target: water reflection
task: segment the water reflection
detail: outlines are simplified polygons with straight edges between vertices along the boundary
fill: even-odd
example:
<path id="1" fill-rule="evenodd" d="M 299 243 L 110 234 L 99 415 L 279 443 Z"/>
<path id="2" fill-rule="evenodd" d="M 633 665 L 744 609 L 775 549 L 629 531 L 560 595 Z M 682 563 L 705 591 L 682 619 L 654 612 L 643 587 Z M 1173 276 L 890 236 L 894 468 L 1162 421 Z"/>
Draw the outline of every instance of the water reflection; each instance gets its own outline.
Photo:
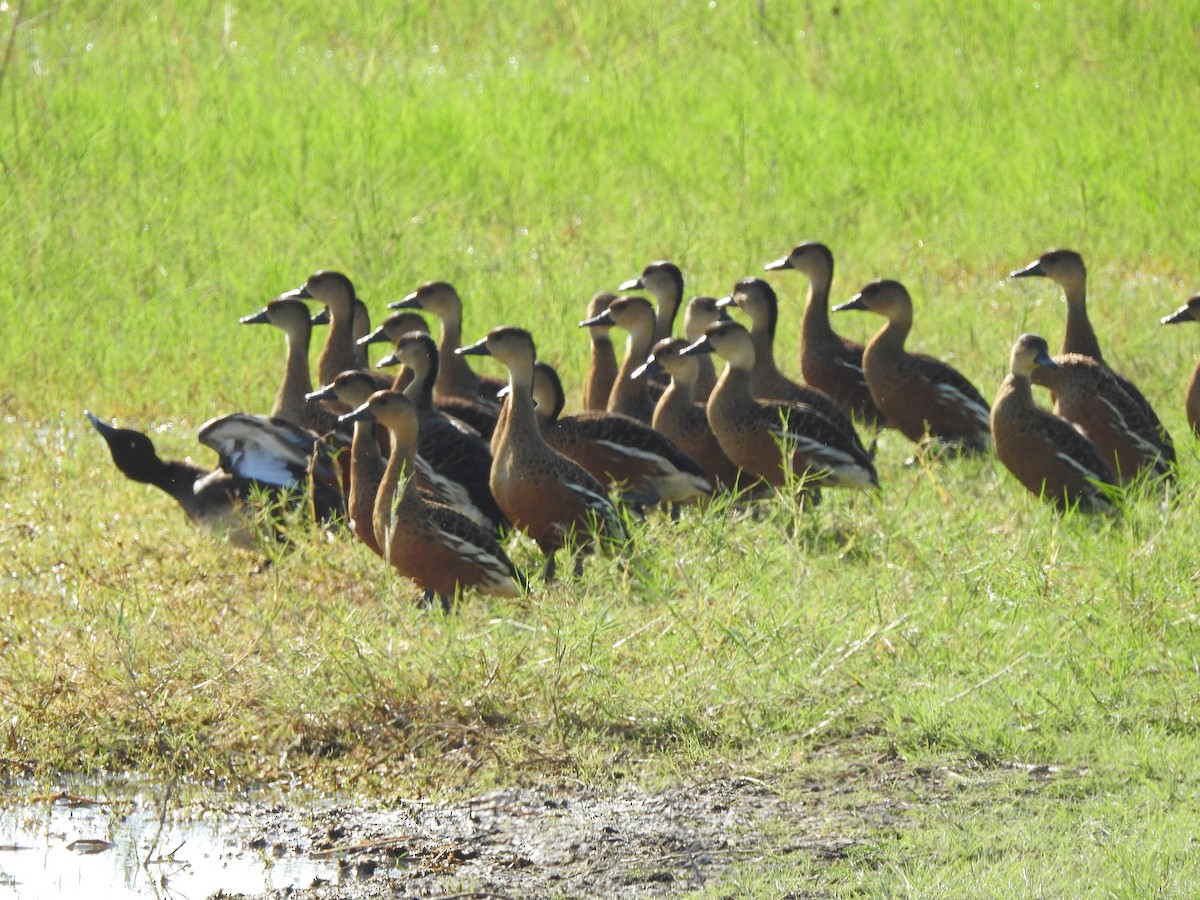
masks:
<path id="1" fill-rule="evenodd" d="M 0 900 L 56 897 L 155 898 L 200 898 L 217 893 L 254 893 L 292 887 L 307 888 L 317 881 L 337 879 L 336 861 L 312 859 L 262 841 L 262 823 L 228 814 L 201 811 L 188 817 L 164 813 L 157 799 L 147 792 L 106 790 L 102 796 L 80 793 L 31 796 L 0 808 Z"/>

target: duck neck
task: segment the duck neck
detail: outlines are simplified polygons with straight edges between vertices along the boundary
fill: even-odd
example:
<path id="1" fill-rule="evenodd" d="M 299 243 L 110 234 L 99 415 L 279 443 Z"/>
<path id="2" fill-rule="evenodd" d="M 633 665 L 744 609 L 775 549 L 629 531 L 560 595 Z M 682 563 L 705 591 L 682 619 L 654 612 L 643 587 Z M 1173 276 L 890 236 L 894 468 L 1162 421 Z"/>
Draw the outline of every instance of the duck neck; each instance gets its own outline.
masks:
<path id="1" fill-rule="evenodd" d="M 313 391 L 309 361 L 310 330 L 306 328 L 290 330 L 286 333 L 287 343 L 287 355 L 284 379 L 277 394 L 270 414 L 274 417 L 284 418 L 290 421 L 300 421 L 304 418 L 300 414 L 308 404 L 304 396 Z"/>
<path id="2" fill-rule="evenodd" d="M 752 322 L 751 333 L 751 338 L 754 345 L 755 355 L 754 371 L 760 375 L 773 376 L 779 372 L 774 357 L 773 347 L 775 328 L 775 315 L 770 315 L 763 321 Z"/>
<path id="3" fill-rule="evenodd" d="M 1081 280 L 1064 288 L 1067 311 L 1066 327 L 1061 352 L 1066 353 L 1078 353 L 1092 358 L 1099 362 L 1104 362 L 1095 332 L 1090 322 L 1086 305 L 1086 282 Z"/>
<path id="4" fill-rule="evenodd" d="M 444 395 L 476 396 L 479 391 L 479 379 L 463 356 L 457 355 L 454 351 L 461 343 L 461 316 L 449 315 L 442 319 L 442 328 L 439 346 L 440 369 L 434 387 L 436 393 Z"/>
<path id="5" fill-rule="evenodd" d="M 710 409 L 727 411 L 731 414 L 754 407 L 756 402 L 753 396 L 752 385 L 752 372 L 750 368 L 742 366 L 733 366 L 727 362 L 714 387 L 708 402 Z"/>
<path id="6" fill-rule="evenodd" d="M 510 389 L 506 404 L 506 414 L 503 434 L 497 429 L 498 438 L 493 449 L 494 455 L 497 460 L 512 453 L 514 444 L 521 442 L 542 440 L 534 403 L 532 388 L 533 375 L 531 366 L 517 369 L 510 369 Z"/>
<path id="7" fill-rule="evenodd" d="M 911 312 L 891 317 L 871 341 L 876 347 L 891 350 L 895 352 L 903 352 L 906 339 L 912 327 L 912 316 Z"/>
<path id="8" fill-rule="evenodd" d="M 395 512 L 418 502 L 415 486 L 415 448 L 410 444 L 406 444 L 394 429 L 389 429 L 392 447 L 377 493 L 374 512 L 377 536 L 392 526 Z"/>
<path id="9" fill-rule="evenodd" d="M 594 332 L 591 336 L 591 354 L 589 368 L 584 387 L 583 408 L 591 410 L 605 410 L 612 386 L 617 377 L 618 369 L 614 347 L 608 334 L 598 335 Z"/>
<path id="10" fill-rule="evenodd" d="M 828 306 L 832 280 L 832 272 L 810 277 L 810 284 L 806 299 L 802 324 L 802 332 L 805 342 L 812 344 L 820 344 L 837 343 L 837 338 L 830 322 Z"/>
<path id="11" fill-rule="evenodd" d="M 656 314 L 654 328 L 650 342 L 650 346 L 660 340 L 673 336 L 673 325 L 683 298 L 673 290 L 656 296 Z"/>
<path id="12" fill-rule="evenodd" d="M 404 394 L 412 401 L 420 414 L 424 415 L 434 411 L 433 397 L 436 374 L 433 367 L 427 359 L 414 360 L 415 364 L 405 363 L 403 368 L 411 371 L 411 378 L 403 390 Z M 398 374 L 397 381 L 401 378 Z"/>
<path id="13" fill-rule="evenodd" d="M 353 335 L 353 321 L 352 304 L 330 303 L 330 330 L 318 361 L 318 376 L 324 384 L 330 384 L 341 371 L 357 369 L 357 358 Z"/>

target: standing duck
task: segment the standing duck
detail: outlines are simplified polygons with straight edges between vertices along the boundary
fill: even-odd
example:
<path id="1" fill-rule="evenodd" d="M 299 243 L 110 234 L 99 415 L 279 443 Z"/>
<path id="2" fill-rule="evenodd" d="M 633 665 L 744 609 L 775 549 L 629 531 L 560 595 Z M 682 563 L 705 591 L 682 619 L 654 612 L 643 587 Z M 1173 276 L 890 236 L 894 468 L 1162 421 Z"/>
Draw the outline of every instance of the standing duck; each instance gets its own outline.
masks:
<path id="1" fill-rule="evenodd" d="M 800 365 L 802 377 L 808 384 L 830 396 L 849 414 L 873 428 L 882 427 L 885 423 L 871 396 L 863 370 L 862 359 L 865 345 L 839 336 L 832 328 L 829 317 L 829 299 L 834 270 L 833 256 L 827 245 L 814 241 L 807 241 L 798 245 L 786 256 L 765 265 L 767 271 L 792 269 L 809 276 L 809 287 L 805 303 L 800 342 Z"/>
<path id="2" fill-rule="evenodd" d="M 591 349 L 588 368 L 583 385 L 582 405 L 585 410 L 606 410 L 609 398 L 618 373 L 618 366 L 610 332 L 613 325 L 599 317 L 618 296 L 607 292 L 599 292 L 592 297 L 587 308 L 586 319 L 597 323 L 588 327 Z"/>
<path id="3" fill-rule="evenodd" d="M 863 357 L 864 371 L 874 402 L 890 424 L 918 445 L 929 438 L 965 453 L 984 453 L 991 446 L 989 406 L 977 389 L 956 369 L 931 356 L 906 352 L 904 345 L 912 326 L 913 312 L 911 297 L 903 285 L 893 280 L 877 280 L 869 284 L 849 301 L 835 307 L 833 311 L 866 310 L 885 316 L 887 323 L 867 344 Z"/>
<path id="4" fill-rule="evenodd" d="M 664 338 L 672 336 L 674 320 L 682 304 L 684 282 L 681 270 L 672 262 L 663 260 L 649 263 L 640 275 L 621 284 L 617 290 L 623 291 L 644 290 L 654 296 L 657 306 L 655 317 L 655 323 L 650 345 Z"/>
<path id="5" fill-rule="evenodd" d="M 807 405 L 758 400 L 752 389 L 755 347 L 751 335 L 740 323 L 729 321 L 710 326 L 704 337 L 680 351 L 685 356 L 700 353 L 716 353 L 727 363 L 707 404 L 707 418 L 722 448 L 733 463 L 777 487 L 785 485 L 792 474 L 818 486 L 828 485 L 875 490 L 879 485 L 875 467 L 853 432 L 847 432 Z"/>
<path id="6" fill-rule="evenodd" d="M 752 389 L 756 398 L 804 404 L 813 408 L 856 439 L 857 435 L 850 417 L 830 396 L 814 388 L 799 384 L 786 377 L 779 369 L 774 359 L 774 343 L 778 319 L 778 303 L 776 293 L 764 279 L 749 276 L 737 282 L 731 295 L 717 302 L 722 307 L 735 305 L 748 315 L 751 321 L 750 333 L 755 347 L 755 360 L 752 375 Z"/>
<path id="7" fill-rule="evenodd" d="M 395 390 L 374 393 L 366 403 L 342 418 L 349 422 L 374 420 L 387 427 L 391 438 L 391 452 L 374 504 L 375 537 L 391 565 L 423 589 L 426 604 L 438 596 L 444 609 L 450 608 L 462 589 L 475 589 L 492 596 L 513 597 L 523 595 L 527 584 L 492 534 L 452 508 L 428 503 L 415 488 L 414 467 L 419 431 L 419 413 L 411 400 Z"/>
<path id="8" fill-rule="evenodd" d="M 344 507 L 329 460 L 319 455 L 315 435 L 288 422 L 263 416 L 233 414 L 210 420 L 199 428 L 199 442 L 217 451 L 220 461 L 215 469 L 206 469 L 188 461 L 164 461 L 159 457 L 151 439 L 141 432 L 109 425 L 90 412 L 84 413 L 107 443 L 115 465 L 129 479 L 157 487 L 173 497 L 192 522 L 223 534 L 236 546 L 252 550 L 257 548 L 256 536 L 244 514 L 244 506 L 255 492 L 264 493 L 275 502 L 286 502 L 287 495 L 301 492 L 311 482 L 311 509 L 319 521 L 327 521 L 343 513 Z"/>
<path id="9" fill-rule="evenodd" d="M 560 416 L 566 400 L 562 384 L 553 366 L 537 360 L 534 370 L 533 393 L 539 425 L 546 443 L 553 449 L 578 463 L 599 481 L 631 501 L 643 504 L 665 503 L 674 504 L 689 502 L 711 493 L 712 487 L 699 463 L 658 430 L 626 415 L 604 411 L 587 411 L 571 416 Z"/>
<path id="10" fill-rule="evenodd" d="M 434 388 L 434 399 L 458 397 L 494 405 L 498 393 L 504 386 L 504 380 L 476 374 L 468 365 L 466 360 L 454 352 L 461 342 L 462 316 L 462 301 L 454 287 L 445 281 L 431 281 L 423 284 L 400 300 L 387 305 L 393 309 L 419 309 L 429 312 L 441 321 L 442 327 L 438 348 L 442 361 Z"/>
<path id="11" fill-rule="evenodd" d="M 602 324 L 624 328 L 628 333 L 626 350 L 607 404 L 608 411 L 627 415 L 646 423 L 652 418 L 657 393 L 653 393 L 645 380 L 634 380 L 631 373 L 644 363 L 652 347 L 655 323 L 653 306 L 644 297 L 631 296 L 614 299 L 603 312 L 579 323 L 581 327 L 591 327 Z"/>
<path id="12" fill-rule="evenodd" d="M 690 341 L 677 338 L 665 338 L 655 344 L 643 369 L 635 372 L 633 377 L 642 377 L 657 368 L 667 372 L 672 380 L 657 403 L 652 422 L 653 428 L 663 434 L 697 461 L 714 489 L 737 490 L 739 485 L 754 480 L 751 476 L 744 476 L 721 447 L 708 420 L 705 404 L 696 402 L 695 387 L 699 372 L 698 361 L 711 361 L 711 354 L 681 354 Z"/>
<path id="13" fill-rule="evenodd" d="M 569 544 L 575 552 L 575 573 L 581 572 L 582 560 L 579 554 L 590 549 L 595 542 L 622 547 L 628 542 L 628 534 L 617 510 L 607 498 L 602 485 L 584 469 L 547 445 L 537 424 L 532 391 L 536 349 L 531 335 L 525 330 L 509 326 L 496 328 L 475 344 L 457 349 L 461 355 L 492 355 L 510 370 L 510 389 L 493 442 L 495 450 L 491 473 L 491 487 L 499 504 L 511 521 L 536 542 L 546 557 L 545 578 L 551 581 L 556 571 L 555 553 Z"/>
<path id="14" fill-rule="evenodd" d="M 1058 364 L 1050 358 L 1045 340 L 1038 335 L 1022 334 L 1015 343 L 1010 356 L 1010 371 L 1001 384 L 991 411 L 991 424 L 996 456 L 1029 491 L 1054 503 L 1061 509 L 1107 510 L 1113 507 L 1108 492 L 1115 491 L 1114 480 L 1098 448 L 1067 421 L 1036 405 L 1032 397 L 1031 376 L 1041 368 L 1053 369 Z"/>
<path id="15" fill-rule="evenodd" d="M 1200 363 L 1197 364 L 1192 373 L 1187 390 L 1185 400 L 1186 416 L 1194 434 L 1200 437 Z M 1200 293 L 1192 297 L 1174 313 L 1161 319 L 1161 324 L 1175 324 L 1188 321 L 1200 321 Z"/>
<path id="16" fill-rule="evenodd" d="M 1109 470 L 1125 485 L 1136 479 L 1173 479 L 1174 470 L 1160 441 L 1158 432 L 1146 417 L 1143 410 L 1121 387 L 1111 370 L 1089 356 L 1067 352 L 1055 357 L 1053 366 L 1038 365 L 1030 376 L 1032 383 L 1049 389 L 1055 401 L 1054 410 L 1096 445 Z"/>
<path id="17" fill-rule="evenodd" d="M 1124 376 L 1111 369 L 1104 360 L 1096 334 L 1091 324 L 1087 310 L 1086 269 L 1081 255 L 1072 250 L 1056 249 L 1045 253 L 1025 267 L 1009 274 L 1014 278 L 1039 277 L 1049 278 L 1062 288 L 1067 306 L 1067 318 L 1061 350 L 1064 355 L 1074 353 L 1090 357 L 1110 370 L 1120 386 L 1139 407 L 1158 435 L 1158 440 L 1169 463 L 1173 466 L 1177 460 L 1173 441 L 1149 402 L 1135 385 Z"/>

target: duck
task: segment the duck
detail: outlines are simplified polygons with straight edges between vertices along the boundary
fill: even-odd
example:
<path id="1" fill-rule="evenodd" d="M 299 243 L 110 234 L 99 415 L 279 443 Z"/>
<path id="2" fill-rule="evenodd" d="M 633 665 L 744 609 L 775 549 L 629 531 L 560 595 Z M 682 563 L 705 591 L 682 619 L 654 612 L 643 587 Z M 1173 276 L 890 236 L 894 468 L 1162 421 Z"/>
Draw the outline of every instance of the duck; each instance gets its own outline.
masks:
<path id="1" fill-rule="evenodd" d="M 439 400 L 451 397 L 459 397 L 496 406 L 497 393 L 505 386 L 504 380 L 476 374 L 463 358 L 453 353 L 461 342 L 462 316 L 462 301 L 454 287 L 446 281 L 427 281 L 401 299 L 388 304 L 390 309 L 419 309 L 429 312 L 441 321 L 441 334 L 437 345 L 442 361 L 434 388 L 434 399 Z"/>
<path id="2" fill-rule="evenodd" d="M 1026 266 L 1010 273 L 1011 278 L 1045 277 L 1057 283 L 1062 290 L 1067 307 L 1067 318 L 1060 354 L 1079 354 L 1094 359 L 1110 371 L 1120 386 L 1139 407 L 1158 435 L 1158 440 L 1170 465 L 1176 465 L 1176 455 L 1173 439 L 1144 395 L 1130 380 L 1107 364 L 1103 356 L 1098 339 L 1087 312 L 1086 269 L 1082 256 L 1077 251 L 1066 249 L 1055 249 L 1046 252 Z"/>
<path id="3" fill-rule="evenodd" d="M 625 354 L 608 400 L 607 411 L 627 415 L 645 423 L 651 420 L 658 393 L 652 391 L 646 380 L 633 380 L 630 374 L 646 360 L 653 342 L 655 316 L 653 307 L 648 300 L 639 296 L 623 296 L 615 299 L 600 313 L 579 323 L 580 327 L 592 327 L 603 324 L 624 329 L 628 332 Z"/>
<path id="4" fill-rule="evenodd" d="M 356 295 L 353 283 L 345 274 L 331 270 L 321 270 L 312 274 L 300 287 L 281 295 L 280 299 L 310 299 L 324 305 L 327 311 L 324 317 L 319 314 L 310 321 L 320 324 L 327 316 L 330 329 L 318 359 L 317 376 L 322 384 L 329 384 L 339 372 L 360 368 L 361 355 L 355 344 L 354 314 Z M 372 374 L 381 389 L 390 386 L 392 379 L 379 373 Z M 346 410 L 335 410 L 340 413 Z"/>
<path id="5" fill-rule="evenodd" d="M 489 441 L 472 427 L 438 409 L 434 403 L 434 390 L 440 363 L 440 355 L 432 336 L 423 332 L 410 332 L 400 337 L 393 353 L 379 361 L 382 367 L 401 364 L 411 372 L 411 379 L 403 391 L 416 406 L 421 420 L 419 452 L 435 470 L 465 487 L 473 502 L 497 529 L 507 528 L 508 522 L 489 485 L 492 457 Z"/>
<path id="6" fill-rule="evenodd" d="M 656 368 L 666 372 L 672 379 L 656 405 L 651 425 L 697 461 L 708 479 L 711 489 L 737 492 L 756 479 L 745 475 L 723 450 L 708 420 L 704 403 L 697 402 L 695 392 L 701 361 L 706 360 L 711 364 L 711 354 L 694 354 L 685 356 L 681 353 L 691 342 L 678 338 L 666 338 L 657 342 L 643 367 L 633 373 L 635 378 L 644 377 Z M 712 325 L 721 320 L 719 316 L 714 316 Z"/>
<path id="7" fill-rule="evenodd" d="M 1200 436 L 1200 362 L 1193 370 L 1186 392 L 1185 401 L 1185 407 L 1188 423 L 1195 435 Z M 1200 321 L 1200 294 L 1196 294 L 1172 314 L 1165 316 L 1160 320 L 1161 324 L 1176 324 L 1189 321 Z"/>
<path id="8" fill-rule="evenodd" d="M 254 527 L 245 506 L 254 494 L 266 494 L 275 513 L 310 486 L 309 508 L 318 521 L 329 522 L 344 514 L 344 506 L 334 470 L 330 467 L 328 458 L 319 453 L 316 435 L 287 421 L 266 416 L 237 413 L 207 420 L 198 431 L 198 441 L 216 451 L 220 462 L 210 470 L 189 461 L 163 460 L 146 433 L 110 425 L 88 410 L 84 414 L 103 438 L 119 471 L 131 480 L 160 488 L 177 502 L 190 521 L 227 538 L 232 545 L 247 550 L 260 550 L 262 536 Z"/>
<path id="9" fill-rule="evenodd" d="M 379 426 L 372 430 L 368 421 L 355 422 L 349 458 L 350 484 L 346 492 L 349 518 L 352 531 L 373 551 L 382 555 L 374 530 L 374 504 L 378 486 L 383 476 L 390 444 L 386 428 Z M 430 502 L 453 507 L 481 526 L 491 527 L 491 521 L 474 503 L 464 485 L 435 471 L 419 453 L 415 460 L 415 472 L 419 489 Z M 376 390 L 374 381 L 364 370 L 347 370 L 336 377 L 333 382 L 309 394 L 308 401 L 315 402 L 335 400 L 353 410 L 365 403 Z"/>
<path id="10" fill-rule="evenodd" d="M 793 474 L 803 480 L 802 489 L 826 485 L 877 491 L 879 484 L 874 465 L 855 434 L 846 432 L 810 406 L 755 398 L 752 388 L 755 347 L 751 333 L 737 321 L 727 321 L 711 325 L 702 338 L 679 351 L 684 356 L 716 352 L 726 363 L 706 407 L 707 419 L 722 448 L 733 463 L 777 488 L 785 486 Z"/>
<path id="11" fill-rule="evenodd" d="M 584 410 L 606 410 L 609 397 L 618 374 L 618 365 L 610 333 L 613 326 L 608 322 L 598 318 L 617 297 L 616 293 L 602 292 L 595 293 L 587 305 L 586 319 L 598 323 L 587 327 L 591 346 L 588 369 L 583 383 L 582 406 Z"/>
<path id="12" fill-rule="evenodd" d="M 618 291 L 644 290 L 653 295 L 657 304 L 653 334 L 648 346 L 664 338 L 672 336 L 674 321 L 682 304 L 684 291 L 684 280 L 680 268 L 672 262 L 660 259 L 645 266 L 640 276 L 628 280 L 619 285 Z"/>
<path id="13" fill-rule="evenodd" d="M 1045 339 L 1035 334 L 1023 334 L 1014 342 L 1010 357 L 1010 372 L 1001 383 L 991 410 L 991 429 L 997 458 L 1030 492 L 1054 504 L 1061 510 L 1077 508 L 1086 511 L 1100 511 L 1113 509 L 1112 496 L 1117 490 L 1113 476 L 1097 446 L 1064 419 L 1037 405 L 1032 397 L 1031 376 L 1040 369 L 1053 369 L 1059 364 L 1050 357 Z"/>
<path id="14" fill-rule="evenodd" d="M 335 433 L 339 431 L 337 416 L 322 406 L 307 402 L 306 397 L 313 389 L 309 359 L 309 350 L 312 326 L 308 307 L 302 300 L 290 297 L 274 299 L 258 312 L 240 318 L 240 324 L 269 324 L 284 331 L 287 343 L 287 353 L 284 377 L 272 405 L 269 416 L 279 418 L 320 434 Z"/>
<path id="15" fill-rule="evenodd" d="M 828 395 L 853 417 L 873 429 L 881 428 L 887 423 L 871 396 L 863 370 L 862 357 L 865 348 L 863 344 L 838 335 L 832 328 L 829 315 L 829 300 L 834 272 L 834 259 L 831 251 L 825 244 L 815 241 L 805 241 L 796 246 L 785 256 L 764 265 L 766 271 L 794 270 L 809 276 L 809 286 L 803 314 L 800 342 L 800 370 L 805 382 Z"/>
<path id="16" fill-rule="evenodd" d="M 710 325 L 729 318 L 727 311 L 720 303 L 720 299 L 712 296 L 699 295 L 692 298 L 685 307 L 683 325 L 685 344 L 692 343 L 701 338 Z M 695 401 L 702 404 L 706 402 L 716 382 L 716 371 L 710 354 L 701 354 L 692 357 L 693 363 L 687 364 L 686 368 L 696 367 L 696 372 L 692 392 Z M 671 338 L 663 338 L 655 342 L 656 346 Z M 664 367 L 664 371 L 670 376 L 669 370 Z"/>
<path id="17" fill-rule="evenodd" d="M 1040 365 L 1034 368 L 1030 377 L 1033 384 L 1047 388 L 1054 398 L 1054 412 L 1066 420 L 1097 446 L 1109 469 L 1123 486 L 1136 480 L 1173 481 L 1174 468 L 1168 459 L 1157 431 L 1146 417 L 1143 410 L 1122 388 L 1109 369 L 1091 357 L 1073 353 L 1055 355 L 1053 366 Z"/>
<path id="18" fill-rule="evenodd" d="M 677 504 L 694 501 L 711 494 L 712 486 L 699 463 L 658 430 L 626 415 L 604 411 L 588 411 L 565 417 L 561 415 L 565 402 L 565 393 L 557 372 L 549 363 L 539 360 L 534 365 L 533 394 L 538 422 L 544 439 L 550 447 L 579 464 L 600 482 L 632 502 L 645 505 L 658 503 Z"/>
<path id="19" fill-rule="evenodd" d="M 492 596 L 517 598 L 527 591 L 527 582 L 492 534 L 452 508 L 428 502 L 416 488 L 414 470 L 421 415 L 412 399 L 395 390 L 375 392 L 366 403 L 341 418 L 348 422 L 376 421 L 387 428 L 391 438 L 391 451 L 374 503 L 374 523 L 376 538 L 390 564 L 424 591 L 423 601 L 429 605 L 436 597 L 447 611 L 466 589 Z"/>
<path id="20" fill-rule="evenodd" d="M 351 333 L 354 341 L 357 364 L 356 368 L 363 369 L 369 369 L 369 362 L 367 354 L 367 348 L 359 342 L 372 331 L 370 314 L 366 303 L 356 295 L 353 302 L 352 325 Z"/>
<path id="21" fill-rule="evenodd" d="M 776 293 L 769 283 L 754 276 L 739 280 L 730 295 L 717 301 L 720 307 L 738 306 L 751 320 L 750 332 L 755 348 L 755 361 L 752 373 L 752 389 L 756 398 L 804 404 L 810 406 L 857 440 L 857 433 L 849 416 L 830 396 L 816 389 L 791 380 L 779 370 L 774 357 L 774 342 L 778 319 L 778 302 Z"/>
<path id="22" fill-rule="evenodd" d="M 469 426 L 486 439 L 490 439 L 494 430 L 499 411 L 498 401 L 494 400 L 489 403 L 464 397 L 444 397 L 434 402 L 431 395 L 430 400 L 437 411 Z M 428 329 L 419 315 L 408 310 L 392 316 L 362 340 L 367 344 L 388 340 L 396 349 L 409 333 L 414 332 L 424 335 L 421 346 L 433 348 L 424 352 L 440 364 L 441 354 L 428 336 Z M 413 367 L 404 366 L 393 380 L 392 389 L 405 391 L 413 376 Z M 380 366 L 400 364 L 400 358 L 394 353 L 380 361 Z M 421 322 L 419 327 L 406 327 L 414 323 L 412 319 Z"/>
<path id="23" fill-rule="evenodd" d="M 913 308 L 910 294 L 900 282 L 888 278 L 870 282 L 852 299 L 833 308 L 834 312 L 849 310 L 867 310 L 884 316 L 888 321 L 866 346 L 863 359 L 865 377 L 876 405 L 890 424 L 917 445 L 929 441 L 966 455 L 987 453 L 991 445 L 989 406 L 975 386 L 955 368 L 929 355 L 906 352 L 904 345 L 912 326 Z"/>
<path id="24" fill-rule="evenodd" d="M 622 518 L 598 481 L 582 467 L 548 446 L 537 423 L 532 392 L 536 349 L 531 333 L 515 326 L 499 326 L 475 343 L 456 349 L 460 355 L 491 355 L 509 369 L 509 390 L 494 439 L 494 452 L 490 483 L 497 501 L 513 524 L 535 541 L 546 558 L 543 576 L 548 582 L 556 576 L 556 553 L 570 544 L 574 556 L 576 576 L 582 572 L 582 554 L 599 544 L 602 548 L 628 550 L 629 536 Z"/>

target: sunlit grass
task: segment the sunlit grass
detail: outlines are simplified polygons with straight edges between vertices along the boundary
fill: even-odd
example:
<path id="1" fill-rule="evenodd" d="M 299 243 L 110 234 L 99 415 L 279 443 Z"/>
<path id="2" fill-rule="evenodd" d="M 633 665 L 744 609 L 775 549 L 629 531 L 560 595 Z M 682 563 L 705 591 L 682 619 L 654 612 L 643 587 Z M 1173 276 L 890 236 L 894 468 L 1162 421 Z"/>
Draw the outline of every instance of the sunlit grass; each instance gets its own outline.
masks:
<path id="1" fill-rule="evenodd" d="M 0 82 L 1 278 L 0 427 L 4 620 L 0 651 L 0 754 L 10 774 L 124 770 L 242 783 L 281 779 L 372 793 L 455 793 L 539 778 L 682 780 L 700 770 L 843 783 L 853 765 L 886 770 L 825 810 L 857 843 L 843 860 L 798 863 L 795 853 L 731 877 L 747 892 L 769 897 L 800 885 L 871 894 L 1080 894 L 1104 882 L 1113 896 L 1189 893 L 1186 817 L 1196 795 L 1195 449 L 1183 419 L 1182 392 L 1200 334 L 1156 324 L 1196 289 L 1193 136 L 1198 130 L 1195 12 L 1129 2 L 1095 7 L 681 2 L 667 6 L 476 4 L 346 12 L 335 6 L 200 5 L 172 12 L 87 3 L 0 11 L 0 48 L 12 39 Z M 1034 501 L 992 460 L 905 467 L 911 449 L 893 433 L 880 444 L 881 499 L 835 493 L 802 517 L 781 501 L 755 517 L 724 509 L 639 526 L 632 561 L 591 559 L 583 576 L 506 603 L 470 597 L 452 617 L 415 609 L 413 588 L 352 542 L 305 528 L 267 571 L 190 528 L 165 497 L 119 478 L 81 409 L 153 432 L 163 455 L 208 458 L 194 431 L 211 414 L 267 408 L 281 373 L 284 343 L 235 322 L 322 266 L 348 271 L 375 314 L 425 279 L 451 279 L 466 301 L 466 340 L 501 322 L 534 326 L 540 352 L 577 384 L 587 341 L 575 326 L 589 297 L 665 256 L 682 264 L 690 293 L 718 294 L 808 237 L 829 242 L 838 260 L 837 298 L 882 275 L 905 281 L 917 307 L 912 346 L 949 359 L 991 397 L 1019 332 L 1061 335 L 1064 309 L 1051 283 L 1009 283 L 1004 275 L 1053 245 L 1076 247 L 1090 264 L 1091 311 L 1106 352 L 1151 398 L 1180 445 L 1181 481 L 1171 504 L 1143 498 L 1114 518 L 1061 517 Z M 792 374 L 803 279 L 780 273 L 780 363 Z M 863 339 L 879 322 L 846 315 L 835 326 Z M 900 804 L 891 818 L 861 814 L 876 796 Z M 514 541 L 517 563 L 536 571 L 537 553 Z"/>

